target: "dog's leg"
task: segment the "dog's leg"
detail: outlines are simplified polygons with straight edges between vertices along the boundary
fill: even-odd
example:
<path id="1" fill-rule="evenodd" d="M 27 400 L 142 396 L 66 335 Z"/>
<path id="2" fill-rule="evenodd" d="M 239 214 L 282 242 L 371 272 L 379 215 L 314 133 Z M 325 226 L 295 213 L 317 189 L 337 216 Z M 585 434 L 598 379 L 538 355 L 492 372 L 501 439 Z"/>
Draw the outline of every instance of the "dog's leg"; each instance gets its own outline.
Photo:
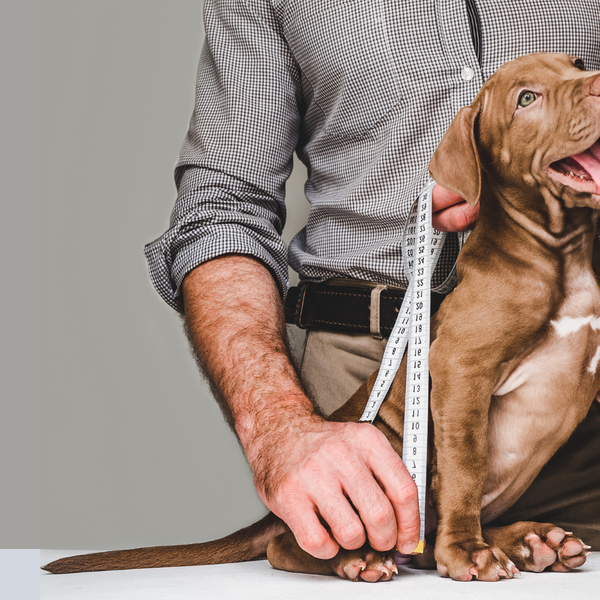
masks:
<path id="1" fill-rule="evenodd" d="M 367 582 L 388 581 L 393 575 L 398 573 L 393 556 L 393 551 L 384 553 L 375 551 L 367 545 L 355 550 L 346 550 L 342 548 L 334 558 L 327 560 L 318 559 L 305 552 L 299 547 L 293 534 L 289 530 L 271 540 L 267 550 L 267 557 L 272 566 L 278 569 L 289 571 L 325 575 L 337 575 L 342 578 L 354 581 L 362 580 Z"/>
<path id="2" fill-rule="evenodd" d="M 559 572 L 565 572 L 581 566 L 585 563 L 589 548 L 578 538 L 560 528 L 549 523 L 518 522 L 509 526 L 483 529 L 483 537 L 489 545 L 500 547 L 519 569 L 526 571 L 540 572 L 546 569 Z"/>
<path id="3" fill-rule="evenodd" d="M 438 515 L 438 524 L 435 554 L 439 572 L 454 579 L 467 581 L 473 578 L 488 581 L 495 581 L 501 578 L 510 578 L 519 571 L 500 548 L 487 544 L 482 535 L 480 520 L 481 504 L 487 469 L 487 424 L 493 377 L 488 373 L 475 373 L 464 356 L 457 360 L 446 346 L 442 347 L 438 344 L 437 353 L 444 359 L 436 361 L 432 360 L 432 375 L 434 383 L 431 396 L 431 405 L 435 430 L 436 464 L 432 482 L 432 492 Z"/>

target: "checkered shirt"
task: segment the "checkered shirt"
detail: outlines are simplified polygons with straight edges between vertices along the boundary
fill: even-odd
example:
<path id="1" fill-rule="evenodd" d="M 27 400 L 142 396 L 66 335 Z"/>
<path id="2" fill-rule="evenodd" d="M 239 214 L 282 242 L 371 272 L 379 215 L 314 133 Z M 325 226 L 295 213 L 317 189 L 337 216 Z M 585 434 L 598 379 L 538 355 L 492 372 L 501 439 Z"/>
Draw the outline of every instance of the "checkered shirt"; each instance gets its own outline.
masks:
<path id="1" fill-rule="evenodd" d="M 195 108 L 176 170 L 178 196 L 167 232 L 145 248 L 152 282 L 166 302 L 181 311 L 180 286 L 186 274 L 204 261 L 230 253 L 254 256 L 270 268 L 284 296 L 288 285 L 288 263 L 305 280 L 319 281 L 340 277 L 407 286 L 401 255 L 401 235 L 410 207 L 428 181 L 427 165 L 433 152 L 458 109 L 471 103 L 485 80 L 506 61 L 536 51 L 561 52 L 581 57 L 590 71 L 600 69 L 600 0 L 262 0 L 205 0 L 206 39 L 199 66 Z M 280 236 L 286 219 L 284 188 L 291 171 L 294 150 L 309 171 L 304 193 L 311 204 L 307 225 L 293 238 L 288 251 Z M 450 270 L 457 253 L 456 237 L 449 237 L 433 281 L 438 284 Z"/>

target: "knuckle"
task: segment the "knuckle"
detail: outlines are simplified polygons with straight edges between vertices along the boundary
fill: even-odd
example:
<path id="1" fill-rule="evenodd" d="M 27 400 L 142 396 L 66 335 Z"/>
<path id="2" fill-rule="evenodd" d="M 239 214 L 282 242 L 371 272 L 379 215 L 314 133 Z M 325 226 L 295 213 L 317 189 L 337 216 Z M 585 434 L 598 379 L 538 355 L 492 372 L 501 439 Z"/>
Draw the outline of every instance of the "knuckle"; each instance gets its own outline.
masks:
<path id="1" fill-rule="evenodd" d="M 395 523 L 395 517 L 393 509 L 389 503 L 380 503 L 371 508 L 369 518 L 370 523 L 377 528 L 382 528 L 388 526 L 392 523 Z"/>
<path id="2" fill-rule="evenodd" d="M 418 500 L 418 491 L 414 483 L 411 478 L 406 485 L 401 490 L 401 500 L 403 504 L 407 505 L 416 504 Z"/>
<path id="3" fill-rule="evenodd" d="M 271 487 L 268 495 L 271 501 L 277 504 L 285 504 L 289 498 L 296 495 L 297 491 L 297 482 L 290 478 L 279 482 L 277 486 Z"/>
<path id="4" fill-rule="evenodd" d="M 476 221 L 478 214 L 478 207 L 472 207 L 468 204 L 460 205 L 460 210 L 456 210 L 455 224 L 459 231 L 463 231 L 469 228 Z"/>
<path id="5" fill-rule="evenodd" d="M 453 226 L 456 231 L 461 231 L 467 228 L 469 220 L 463 207 L 460 207 L 453 211 Z"/>
<path id="6" fill-rule="evenodd" d="M 362 438 L 363 443 L 368 444 L 370 448 L 374 444 L 383 445 L 389 445 L 387 439 L 383 433 L 379 429 L 373 425 L 369 425 L 360 428 L 360 434 Z"/>
<path id="7" fill-rule="evenodd" d="M 418 504 L 418 490 L 415 483 L 405 469 L 404 464 L 395 474 L 394 478 L 396 485 L 386 489 L 386 493 L 396 507 L 407 508 L 417 508 Z"/>
<path id="8" fill-rule="evenodd" d="M 268 507 L 274 512 L 280 516 L 284 516 L 288 518 L 296 514 L 310 504 L 310 497 L 299 481 L 294 480 L 290 480 L 284 482 L 268 496 Z"/>
<path id="9" fill-rule="evenodd" d="M 321 477 L 323 472 L 324 462 L 318 455 L 316 456 L 312 455 L 304 464 L 299 467 L 298 472 L 299 478 L 305 481 L 312 481 L 317 480 Z"/>
<path id="10" fill-rule="evenodd" d="M 394 456 L 390 458 L 389 464 L 385 466 L 396 484 L 394 487 L 402 492 L 406 487 L 412 487 L 414 483 L 405 465 L 400 456 L 394 453 Z"/>
<path id="11" fill-rule="evenodd" d="M 327 549 L 326 547 L 330 538 L 325 531 L 320 532 L 316 531 L 308 531 L 297 535 L 297 541 L 301 548 L 311 555 L 322 558 L 324 553 L 326 553 Z"/>
<path id="12" fill-rule="evenodd" d="M 337 442 L 338 443 L 330 443 L 323 447 L 322 448 L 321 452 L 324 458 L 327 458 L 328 462 L 335 464 L 347 457 L 348 453 L 348 449 L 346 444 Z"/>
<path id="13" fill-rule="evenodd" d="M 420 522 L 417 514 L 415 517 L 417 517 L 407 522 L 403 522 L 399 528 L 401 535 L 406 538 L 414 538 L 415 535 L 418 535 L 420 527 L 419 528 Z"/>
<path id="14" fill-rule="evenodd" d="M 366 535 L 363 527 L 359 523 L 347 526 L 342 529 L 342 530 L 335 532 L 335 537 L 343 548 L 350 549 L 358 548 L 363 545 L 366 539 Z"/>

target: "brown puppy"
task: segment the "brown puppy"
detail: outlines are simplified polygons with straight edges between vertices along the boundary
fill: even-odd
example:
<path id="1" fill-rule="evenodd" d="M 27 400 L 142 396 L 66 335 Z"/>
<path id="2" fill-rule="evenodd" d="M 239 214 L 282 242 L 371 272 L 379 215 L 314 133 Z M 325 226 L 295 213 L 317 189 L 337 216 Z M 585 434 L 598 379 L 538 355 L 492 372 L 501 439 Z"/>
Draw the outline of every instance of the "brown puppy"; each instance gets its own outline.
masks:
<path id="1" fill-rule="evenodd" d="M 580 60 L 563 55 L 539 54 L 520 58 L 503 66 L 484 86 L 471 107 L 460 110 L 433 157 L 429 167 L 435 180 L 473 204 L 481 202 L 480 217 L 458 260 L 459 286 L 443 303 L 433 322 L 431 354 L 433 441 L 430 456 L 432 474 L 431 499 L 438 518 L 434 560 L 430 550 L 420 564 L 437 564 L 441 573 L 460 580 L 510 578 L 520 570 L 568 570 L 584 563 L 587 549 L 579 539 L 550 524 L 522 523 L 494 529 L 480 527 L 510 508 L 585 416 L 600 387 L 600 290 L 591 264 L 597 215 L 600 208 L 600 73 L 585 72 Z M 366 546 L 358 550 L 342 550 L 332 560 L 318 560 L 302 551 L 289 530 L 272 514 L 258 523 L 214 543 L 112 552 L 58 560 L 44 567 L 54 573 L 79 571 L 226 563 L 267 556 L 276 568 L 372 581 L 389 579 L 396 570 L 392 553 L 378 553 Z M 400 455 L 402 451 L 405 373 L 405 360 L 375 423 Z M 331 419 L 358 421 L 375 378 L 374 374 Z"/>

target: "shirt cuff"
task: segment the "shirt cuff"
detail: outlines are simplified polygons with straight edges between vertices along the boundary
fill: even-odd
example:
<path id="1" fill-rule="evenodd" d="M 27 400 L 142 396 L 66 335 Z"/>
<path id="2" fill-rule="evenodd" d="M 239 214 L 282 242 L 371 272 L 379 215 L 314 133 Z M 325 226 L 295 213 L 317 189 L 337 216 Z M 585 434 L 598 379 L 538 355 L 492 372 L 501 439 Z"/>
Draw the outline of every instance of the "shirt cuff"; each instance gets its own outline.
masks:
<path id="1" fill-rule="evenodd" d="M 289 284 L 287 264 L 287 249 L 281 238 L 273 228 L 272 235 L 267 236 L 243 225 L 230 223 L 206 225 L 191 228 L 189 224 L 180 224 L 171 228 L 161 237 L 145 246 L 144 250 L 152 284 L 166 303 L 177 311 L 183 314 L 183 304 L 180 293 L 183 280 L 188 273 L 200 264 L 217 257 L 230 254 L 244 255 L 254 257 L 270 269 L 279 288 L 282 298 L 285 299 Z"/>

